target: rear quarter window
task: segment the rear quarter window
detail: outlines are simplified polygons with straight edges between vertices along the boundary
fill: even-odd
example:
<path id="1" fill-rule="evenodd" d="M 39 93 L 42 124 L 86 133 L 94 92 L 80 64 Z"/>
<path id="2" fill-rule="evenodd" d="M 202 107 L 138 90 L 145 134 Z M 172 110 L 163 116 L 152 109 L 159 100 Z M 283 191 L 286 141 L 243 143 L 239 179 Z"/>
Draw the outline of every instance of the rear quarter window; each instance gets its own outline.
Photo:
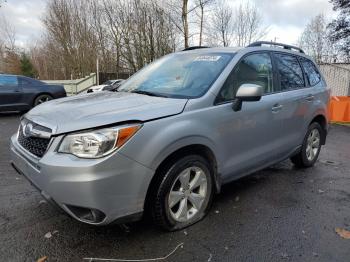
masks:
<path id="1" fill-rule="evenodd" d="M 275 53 L 274 56 L 276 61 L 277 67 L 277 71 L 279 75 L 280 87 L 282 91 L 284 91 L 292 89 L 296 89 L 305 87 L 305 83 L 304 79 L 303 72 L 296 56 L 290 55 L 289 54 Z"/>
<path id="2" fill-rule="evenodd" d="M 24 78 L 19 78 L 19 81 L 20 85 L 27 86 L 33 85 L 32 84 L 32 82 L 31 81 Z"/>
<path id="3" fill-rule="evenodd" d="M 307 80 L 310 86 L 314 86 L 320 82 L 321 80 L 321 75 L 313 62 L 305 58 L 300 58 L 300 62 L 301 62 L 303 68 L 306 75 Z"/>

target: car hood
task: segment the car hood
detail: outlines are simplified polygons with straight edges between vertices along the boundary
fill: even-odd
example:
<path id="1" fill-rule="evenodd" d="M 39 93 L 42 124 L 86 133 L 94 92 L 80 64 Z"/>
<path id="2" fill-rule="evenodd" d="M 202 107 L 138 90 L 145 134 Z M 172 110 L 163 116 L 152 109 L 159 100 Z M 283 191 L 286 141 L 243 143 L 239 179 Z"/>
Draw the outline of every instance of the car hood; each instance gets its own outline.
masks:
<path id="1" fill-rule="evenodd" d="M 128 121 L 145 121 L 178 114 L 182 112 L 188 100 L 186 99 L 175 99 L 149 96 L 140 94 L 121 92 L 98 92 L 79 96 L 75 96 L 49 101 L 37 106 L 27 113 L 24 117 L 38 124 L 51 128 L 53 134 L 59 134 L 106 125 Z"/>
<path id="2" fill-rule="evenodd" d="M 96 90 L 99 90 L 108 85 L 96 85 L 98 86 L 93 86 L 88 89 Z"/>

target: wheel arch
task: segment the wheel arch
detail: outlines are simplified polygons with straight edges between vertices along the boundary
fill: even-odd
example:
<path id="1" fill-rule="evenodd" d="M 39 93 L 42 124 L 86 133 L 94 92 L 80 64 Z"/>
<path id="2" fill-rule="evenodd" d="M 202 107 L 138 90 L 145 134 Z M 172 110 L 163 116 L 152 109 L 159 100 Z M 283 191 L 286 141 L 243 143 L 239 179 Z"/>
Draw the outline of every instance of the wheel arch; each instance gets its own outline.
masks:
<path id="1" fill-rule="evenodd" d="M 328 125 L 327 120 L 325 116 L 321 114 L 317 114 L 319 115 L 314 116 L 310 123 L 311 124 L 315 122 L 319 124 L 320 124 L 321 127 L 323 131 L 321 143 L 324 145 L 326 141 L 327 132 L 328 128 Z"/>
<path id="2" fill-rule="evenodd" d="M 177 149 L 165 157 L 157 167 L 154 175 L 149 185 L 146 195 L 144 206 L 145 210 L 149 209 L 149 205 L 154 193 L 161 182 L 163 177 L 163 171 L 170 167 L 176 160 L 187 155 L 195 154 L 200 156 L 207 160 L 210 164 L 212 174 L 215 187 L 214 189 L 216 194 L 220 192 L 221 184 L 220 177 L 218 171 L 218 164 L 217 159 L 212 149 L 206 145 L 202 144 L 190 144 Z"/>
<path id="3" fill-rule="evenodd" d="M 39 96 L 44 95 L 48 95 L 53 98 L 55 97 L 50 93 L 46 91 L 42 91 L 44 92 L 41 92 L 35 95 L 32 101 L 32 107 L 36 106 L 35 105 L 35 101 Z"/>

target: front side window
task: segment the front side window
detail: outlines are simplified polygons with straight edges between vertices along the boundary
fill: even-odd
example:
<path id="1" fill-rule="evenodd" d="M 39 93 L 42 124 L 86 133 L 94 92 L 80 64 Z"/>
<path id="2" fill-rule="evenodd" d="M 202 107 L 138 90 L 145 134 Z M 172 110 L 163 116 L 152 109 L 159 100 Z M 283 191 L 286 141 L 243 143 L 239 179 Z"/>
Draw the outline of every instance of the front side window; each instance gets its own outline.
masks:
<path id="1" fill-rule="evenodd" d="M 194 53 L 182 52 L 163 57 L 150 64 L 126 81 L 118 90 L 118 92 L 130 92 L 174 98 L 196 98 L 205 94 L 227 65 L 234 55 L 233 53 L 210 53 L 200 54 Z"/>
<path id="2" fill-rule="evenodd" d="M 301 63 L 303 67 L 305 74 L 310 86 L 313 86 L 317 84 L 321 81 L 321 76 L 313 62 L 305 58 L 300 58 Z"/>
<path id="3" fill-rule="evenodd" d="M 280 87 L 282 91 L 292 89 L 300 88 L 305 87 L 305 81 L 304 83 L 303 73 L 297 58 L 294 56 L 286 54 L 275 54 L 276 61 L 280 82 Z"/>
<path id="4" fill-rule="evenodd" d="M 17 76 L 8 76 L 0 75 L 0 87 L 3 86 L 8 86 L 6 87 L 11 86 L 16 87 L 18 84 Z"/>
<path id="5" fill-rule="evenodd" d="M 272 64 L 270 56 L 268 53 L 256 53 L 247 56 L 238 63 L 225 82 L 219 94 L 216 102 L 220 103 L 233 100 L 238 89 L 242 84 L 253 84 L 260 85 L 263 89 L 265 94 L 273 92 L 273 75 Z"/>

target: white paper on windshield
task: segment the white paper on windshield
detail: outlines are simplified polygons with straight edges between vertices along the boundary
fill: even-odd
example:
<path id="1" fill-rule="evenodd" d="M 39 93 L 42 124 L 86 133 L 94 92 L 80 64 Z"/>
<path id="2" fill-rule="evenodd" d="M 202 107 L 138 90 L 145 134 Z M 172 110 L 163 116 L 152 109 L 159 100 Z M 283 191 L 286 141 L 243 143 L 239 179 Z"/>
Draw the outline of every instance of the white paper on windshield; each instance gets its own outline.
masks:
<path id="1" fill-rule="evenodd" d="M 206 56 L 202 55 L 204 56 L 199 56 L 193 61 L 205 61 L 214 62 L 218 61 L 221 57 L 222 56 L 205 55 Z"/>

